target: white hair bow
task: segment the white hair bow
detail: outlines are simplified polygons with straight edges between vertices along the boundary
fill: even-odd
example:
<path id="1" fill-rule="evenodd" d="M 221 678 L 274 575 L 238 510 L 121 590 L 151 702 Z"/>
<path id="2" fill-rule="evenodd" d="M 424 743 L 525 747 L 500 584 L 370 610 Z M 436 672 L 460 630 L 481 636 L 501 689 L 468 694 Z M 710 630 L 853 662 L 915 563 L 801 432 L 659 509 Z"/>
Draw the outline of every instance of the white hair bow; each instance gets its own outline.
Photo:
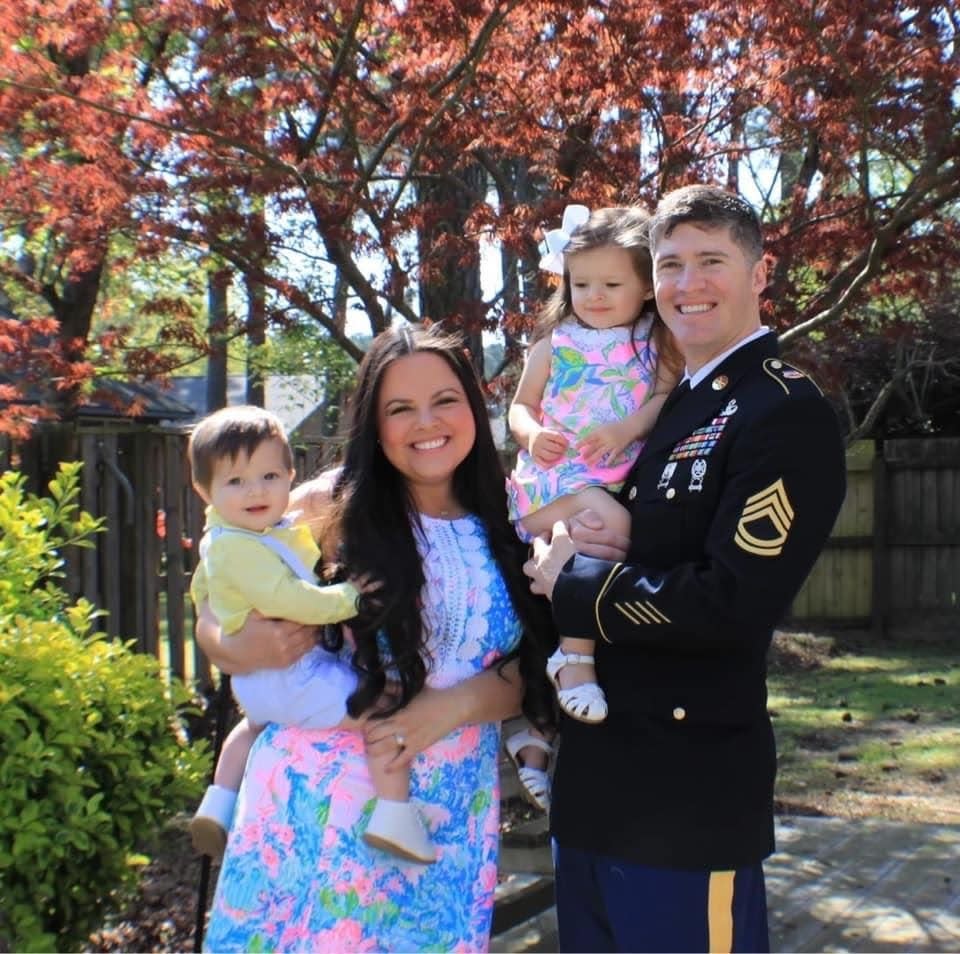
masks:
<path id="1" fill-rule="evenodd" d="M 570 241 L 573 231 L 588 221 L 590 214 L 588 207 L 576 204 L 567 206 L 564 211 L 560 228 L 549 230 L 545 236 L 545 243 L 547 247 L 547 252 L 541 259 L 539 267 L 544 270 L 563 275 L 564 271 L 563 253 Z"/>

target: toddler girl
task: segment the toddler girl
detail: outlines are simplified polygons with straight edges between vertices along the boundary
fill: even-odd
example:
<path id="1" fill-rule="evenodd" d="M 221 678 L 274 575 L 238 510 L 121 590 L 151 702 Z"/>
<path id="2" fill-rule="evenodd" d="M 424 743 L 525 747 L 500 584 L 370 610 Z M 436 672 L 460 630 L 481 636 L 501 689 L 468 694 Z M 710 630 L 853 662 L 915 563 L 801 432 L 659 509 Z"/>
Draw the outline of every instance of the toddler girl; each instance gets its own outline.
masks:
<path id="1" fill-rule="evenodd" d="M 511 518 L 525 540 L 549 531 L 558 519 L 567 520 L 585 508 L 595 511 L 607 526 L 629 537 L 631 515 L 612 496 L 621 486 L 667 396 L 677 382 L 682 364 L 676 345 L 653 304 L 652 262 L 647 234 L 648 214 L 636 207 L 604 208 L 591 214 L 584 206 L 568 206 L 561 229 L 546 234 L 549 252 L 540 265 L 563 277 L 541 314 L 508 418 L 511 430 L 521 449 L 508 483 Z M 595 678 L 592 640 L 564 637 L 548 662 L 547 673 L 556 688 L 560 707 L 570 716 L 584 722 L 601 722 L 607 715 L 606 699 Z"/>

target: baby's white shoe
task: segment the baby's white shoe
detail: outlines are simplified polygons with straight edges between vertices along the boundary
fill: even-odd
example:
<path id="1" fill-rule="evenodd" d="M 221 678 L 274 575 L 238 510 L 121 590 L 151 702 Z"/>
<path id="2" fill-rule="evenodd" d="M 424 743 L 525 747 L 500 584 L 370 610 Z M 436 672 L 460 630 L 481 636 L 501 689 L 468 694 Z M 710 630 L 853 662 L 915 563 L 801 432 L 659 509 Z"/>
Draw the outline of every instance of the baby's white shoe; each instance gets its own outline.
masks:
<path id="1" fill-rule="evenodd" d="M 209 785 L 189 826 L 193 847 L 200 854 L 209 855 L 216 860 L 222 857 L 225 849 L 227 837 L 232 821 L 237 796 L 236 792 L 218 785 Z"/>
<path id="2" fill-rule="evenodd" d="M 436 850 L 429 837 L 418 812 L 411 802 L 378 798 L 363 836 L 364 840 L 370 845 L 412 861 L 427 864 L 436 862 Z"/>
<path id="3" fill-rule="evenodd" d="M 553 755 L 553 746 L 544 739 L 525 729 L 511 735 L 505 742 L 505 748 L 517 771 L 524 798 L 535 807 L 544 812 L 549 812 L 551 791 L 551 783 L 549 773 L 549 765 Z M 540 769 L 523 764 L 520 754 L 521 749 L 533 746 L 547 754 L 547 769 Z"/>
<path id="4" fill-rule="evenodd" d="M 587 723 L 597 723 L 605 720 L 608 713 L 608 705 L 603 691 L 596 682 L 587 682 L 568 688 L 562 688 L 559 681 L 559 673 L 566 665 L 583 664 L 594 664 L 593 654 L 568 653 L 559 648 L 548 658 L 546 670 L 548 677 L 555 686 L 558 702 L 563 711 L 576 720 Z"/>

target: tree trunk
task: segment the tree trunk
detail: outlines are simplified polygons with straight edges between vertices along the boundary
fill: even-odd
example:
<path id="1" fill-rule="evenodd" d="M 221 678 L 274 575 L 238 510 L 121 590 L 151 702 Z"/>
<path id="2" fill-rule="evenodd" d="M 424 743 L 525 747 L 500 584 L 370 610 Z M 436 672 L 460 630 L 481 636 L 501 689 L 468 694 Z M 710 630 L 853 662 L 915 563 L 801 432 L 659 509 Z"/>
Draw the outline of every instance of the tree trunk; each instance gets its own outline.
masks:
<path id="1" fill-rule="evenodd" d="M 257 353 L 266 342 L 266 307 L 265 288 L 262 282 L 247 274 L 245 281 L 248 303 L 248 328 L 247 333 L 248 353 L 246 377 L 246 403 L 260 407 L 265 407 L 265 382 L 263 370 Z"/>
<path id="2" fill-rule="evenodd" d="M 466 222 L 477 195 L 485 195 L 487 178 L 481 165 L 474 164 L 464 170 L 459 180 L 449 177 L 421 180 L 417 190 L 420 203 L 433 210 L 434 215 L 428 225 L 419 230 L 418 237 L 421 265 L 421 279 L 419 289 L 420 315 L 448 331 L 461 335 L 479 375 L 483 376 L 482 318 L 485 313 L 480 280 L 480 257 L 478 241 L 467 235 Z"/>
<path id="3" fill-rule="evenodd" d="M 228 319 L 228 299 L 227 295 L 231 277 L 229 270 L 220 269 L 211 273 L 208 280 L 208 342 L 209 352 L 207 373 L 206 406 L 208 412 L 224 407 L 227 403 L 227 357 L 226 330 Z"/>

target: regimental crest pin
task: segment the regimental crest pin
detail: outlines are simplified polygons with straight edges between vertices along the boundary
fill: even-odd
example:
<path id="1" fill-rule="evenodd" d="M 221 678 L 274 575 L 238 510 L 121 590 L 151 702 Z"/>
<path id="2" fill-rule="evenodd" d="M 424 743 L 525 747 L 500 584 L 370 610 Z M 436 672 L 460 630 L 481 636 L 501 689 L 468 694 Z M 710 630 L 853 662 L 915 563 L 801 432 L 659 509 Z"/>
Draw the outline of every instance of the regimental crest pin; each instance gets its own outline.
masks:
<path id="1" fill-rule="evenodd" d="M 723 409 L 721 413 L 724 416 L 729 416 L 735 414 L 739 408 L 735 398 L 729 401 Z"/>
<path id="2" fill-rule="evenodd" d="M 688 489 L 691 492 L 702 492 L 703 488 L 703 482 L 707 469 L 707 463 L 705 459 L 701 458 L 697 458 L 693 463 L 691 470 L 691 477 Z"/>
<path id="3" fill-rule="evenodd" d="M 662 489 L 668 486 L 672 478 L 678 464 L 675 461 L 667 463 L 664 469 L 657 485 L 657 489 Z"/>

